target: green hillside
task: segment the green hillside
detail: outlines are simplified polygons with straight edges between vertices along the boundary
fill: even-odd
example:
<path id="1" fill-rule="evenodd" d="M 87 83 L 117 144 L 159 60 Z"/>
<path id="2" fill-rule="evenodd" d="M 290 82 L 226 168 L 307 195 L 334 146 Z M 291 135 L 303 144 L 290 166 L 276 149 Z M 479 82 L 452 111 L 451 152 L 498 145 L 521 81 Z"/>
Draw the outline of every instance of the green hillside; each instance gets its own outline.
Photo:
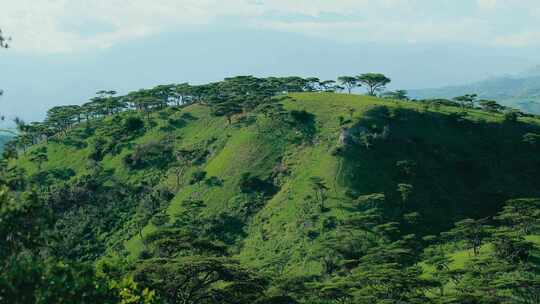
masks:
<path id="1" fill-rule="evenodd" d="M 29 236 L 47 239 L 46 246 L 40 246 L 40 255 L 70 265 L 89 265 L 97 270 L 97 278 L 121 283 L 123 277 L 131 277 L 141 288 L 129 284 L 130 292 L 144 294 L 142 287 L 157 291 L 157 298 L 168 303 L 215 303 L 207 299 L 172 302 L 171 289 L 184 290 L 172 283 L 178 276 L 213 265 L 220 276 L 202 295 L 211 295 L 216 303 L 405 303 L 442 302 L 429 253 L 439 247 L 457 263 L 475 262 L 463 240 L 444 239 L 444 246 L 430 241 L 451 230 L 455 222 L 469 218 L 486 219 L 493 229 L 499 225 L 494 218 L 511 198 L 540 198 L 540 155 L 539 150 L 540 119 L 533 117 L 512 118 L 504 114 L 452 107 L 345 94 L 318 92 L 303 92 L 274 96 L 253 107 L 223 114 L 218 106 L 226 104 L 201 101 L 144 110 L 128 110 L 81 122 L 29 147 L 6 164 L 1 177 L 17 199 L 33 202 L 32 221 L 37 215 L 51 219 L 43 230 L 27 232 Z M 385 282 L 382 278 L 402 273 L 407 282 Z M 457 288 L 447 287 L 457 303 L 465 303 Z M 527 232 L 538 250 L 540 246 L 536 228 Z M 9 292 L 0 288 L 0 299 L 9 298 Z M 145 301 L 121 303 L 155 303 L 147 293 Z M 484 247 L 497 238 L 486 238 Z M 508 299 L 519 298 L 509 290 Z M 70 274 L 62 276 L 67 283 Z"/>

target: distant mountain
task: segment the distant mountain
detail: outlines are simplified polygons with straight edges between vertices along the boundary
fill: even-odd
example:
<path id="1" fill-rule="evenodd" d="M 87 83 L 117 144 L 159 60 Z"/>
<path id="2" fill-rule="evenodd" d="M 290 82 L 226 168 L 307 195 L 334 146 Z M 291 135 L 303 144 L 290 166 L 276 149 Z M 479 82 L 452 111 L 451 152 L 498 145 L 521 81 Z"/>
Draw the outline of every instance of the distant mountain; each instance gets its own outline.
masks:
<path id="1" fill-rule="evenodd" d="M 540 77 L 540 65 L 538 65 L 522 73 L 521 76 L 526 77 Z"/>
<path id="2" fill-rule="evenodd" d="M 464 94 L 475 93 L 479 95 L 481 99 L 493 99 L 506 106 L 517 108 L 530 113 L 540 114 L 540 66 L 537 66 L 527 71 L 514 76 L 502 76 L 488 79 L 465 85 L 457 86 L 452 86 L 430 89 L 410 90 L 409 93 L 412 98 L 422 99 L 429 98 L 450 98 Z"/>

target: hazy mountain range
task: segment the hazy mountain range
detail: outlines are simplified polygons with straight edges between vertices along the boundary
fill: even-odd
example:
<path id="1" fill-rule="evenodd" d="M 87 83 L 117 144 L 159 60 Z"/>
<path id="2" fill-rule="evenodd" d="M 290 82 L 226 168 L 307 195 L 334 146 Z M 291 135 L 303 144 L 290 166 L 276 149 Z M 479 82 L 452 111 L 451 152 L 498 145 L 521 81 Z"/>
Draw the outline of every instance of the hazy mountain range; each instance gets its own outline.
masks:
<path id="1" fill-rule="evenodd" d="M 540 65 L 521 73 L 514 75 L 507 75 L 490 78 L 480 81 L 464 85 L 440 87 L 441 88 L 410 90 L 411 97 L 420 99 L 431 98 L 450 98 L 464 94 L 477 93 L 481 99 L 492 99 L 497 101 L 506 106 L 514 107 L 532 113 L 540 114 Z"/>

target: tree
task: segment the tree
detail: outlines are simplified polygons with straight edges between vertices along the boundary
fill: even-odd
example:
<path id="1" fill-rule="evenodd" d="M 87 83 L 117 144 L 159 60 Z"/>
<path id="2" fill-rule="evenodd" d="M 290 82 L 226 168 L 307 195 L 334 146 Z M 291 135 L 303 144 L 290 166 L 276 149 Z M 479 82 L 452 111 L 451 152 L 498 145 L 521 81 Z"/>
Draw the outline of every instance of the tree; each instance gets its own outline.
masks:
<path id="1" fill-rule="evenodd" d="M 383 93 L 382 96 L 385 98 L 397 100 L 409 100 L 409 97 L 407 96 L 408 92 L 405 90 L 397 90 L 395 91 L 391 91 Z"/>
<path id="2" fill-rule="evenodd" d="M 397 188 L 397 192 L 399 193 L 401 200 L 401 207 L 403 211 L 406 207 L 406 203 L 408 203 L 414 191 L 414 187 L 412 185 L 404 183 L 399 183 Z"/>
<path id="3" fill-rule="evenodd" d="M 368 91 L 368 95 L 373 96 L 375 96 L 377 92 L 383 89 L 387 84 L 391 82 L 391 79 L 382 74 L 378 73 L 367 73 L 357 76 L 357 78 L 358 82 L 366 87 Z"/>
<path id="4" fill-rule="evenodd" d="M 522 199 L 516 199 L 508 200 L 502 210 L 495 218 L 497 220 L 524 235 L 527 235 L 539 228 L 540 222 L 540 198 L 524 198 Z"/>
<path id="5" fill-rule="evenodd" d="M 493 100 L 489 100 L 481 99 L 483 100 L 479 100 L 478 103 L 482 109 L 483 109 L 489 112 L 499 112 L 505 109 L 505 107 L 497 103 L 497 102 Z"/>
<path id="6" fill-rule="evenodd" d="M 232 117 L 237 114 L 242 113 L 242 108 L 239 103 L 234 101 L 235 100 L 228 100 L 230 101 L 225 101 L 217 104 L 213 106 L 213 114 L 216 116 L 225 116 L 227 119 L 229 125 L 232 124 Z"/>
<path id="7" fill-rule="evenodd" d="M 529 263 L 514 265 L 492 255 L 484 257 L 476 257 L 467 261 L 454 287 L 456 292 L 445 297 L 445 303 L 524 303 L 530 304 L 539 303 L 540 299 L 540 279 L 537 273 L 538 269 Z"/>
<path id="8" fill-rule="evenodd" d="M 320 82 L 321 82 L 319 78 L 315 77 L 308 77 L 310 78 L 306 78 L 306 90 L 309 91 L 318 91 L 319 89 Z"/>
<path id="9" fill-rule="evenodd" d="M 352 89 L 353 89 L 359 85 L 358 83 L 358 79 L 352 76 L 341 76 L 339 77 L 338 78 L 338 82 L 342 85 L 347 89 L 349 94 L 351 94 Z"/>
<path id="10" fill-rule="evenodd" d="M 69 128 L 76 122 L 80 121 L 82 113 L 81 108 L 76 105 L 71 105 L 69 106 L 57 106 L 52 108 L 47 111 L 46 123 L 50 126 L 57 132 L 62 132 L 66 135 Z"/>
<path id="11" fill-rule="evenodd" d="M 67 303 L 78 303 L 82 304 L 99 303 L 119 303 L 118 290 L 110 288 L 109 283 L 106 279 L 97 275 L 92 265 L 73 263 L 67 264 L 56 261 L 44 261 L 33 255 L 26 254 L 8 259 L 9 267 L 4 268 L 0 280 L 0 303 L 26 303 L 30 304 Z"/>
<path id="12" fill-rule="evenodd" d="M 400 267 L 400 265 L 393 263 L 384 263 L 382 264 L 369 264 L 357 268 L 354 273 L 355 280 L 359 286 L 352 294 L 356 301 L 355 303 L 429 303 L 429 299 L 426 295 L 426 291 L 436 286 L 436 282 L 421 277 L 422 272 L 419 267 Z"/>
<path id="13" fill-rule="evenodd" d="M 118 93 L 113 90 L 101 90 L 96 93 L 97 97 L 93 98 L 92 97 L 92 101 L 98 103 L 100 108 L 103 109 L 103 114 L 110 115 L 115 113 L 126 107 L 125 103 L 124 103 L 120 97 L 114 97 Z"/>
<path id="14" fill-rule="evenodd" d="M 30 161 L 37 163 L 38 170 L 41 171 L 42 167 L 42 164 L 48 160 L 47 152 L 47 148 L 48 147 L 44 146 L 35 150 L 30 153 Z"/>
<path id="15" fill-rule="evenodd" d="M 518 116 L 519 118 L 520 114 L 518 111 L 510 109 L 511 110 L 507 110 L 504 114 L 504 122 L 510 123 L 514 123 L 518 121 Z"/>
<path id="16" fill-rule="evenodd" d="M 8 261 L 8 257 L 16 255 L 24 250 L 33 250 L 44 244 L 42 229 L 49 228 L 51 217 L 49 212 L 42 202 L 38 200 L 37 194 L 31 193 L 18 200 L 11 197 L 6 186 L 0 186 L 0 239 L 2 243 L 0 247 L 0 260 L 3 261 Z M 3 265 L 0 261 L 0 271 Z"/>
<path id="17" fill-rule="evenodd" d="M 255 299 L 262 296 L 267 284 L 266 280 L 243 268 L 237 263 L 226 258 L 219 258 L 192 256 L 179 259 L 154 259 L 145 261 L 139 264 L 133 274 L 134 280 L 144 288 L 149 288 L 155 291 L 170 304 L 229 303 L 253 303 Z"/>
<path id="18" fill-rule="evenodd" d="M 142 288 L 135 282 L 131 276 L 123 278 L 120 282 L 113 281 L 111 284 L 111 289 L 117 291 L 119 299 L 119 304 L 161 304 L 162 302 L 157 297 L 156 292 L 147 288 Z"/>
<path id="19" fill-rule="evenodd" d="M 453 100 L 457 102 L 461 105 L 462 108 L 467 108 L 465 107 L 472 108 L 473 108 L 475 103 L 478 96 L 477 94 L 465 94 L 467 95 L 457 96 L 459 97 L 454 97 Z"/>
<path id="20" fill-rule="evenodd" d="M 426 250 L 426 255 L 428 255 L 424 262 L 434 268 L 433 277 L 438 283 L 439 292 L 439 296 L 443 297 L 445 294 L 445 288 L 447 284 L 452 280 L 453 276 L 449 266 L 453 261 L 452 259 L 447 256 L 445 251 L 441 248 L 437 247 L 430 250 Z"/>
<path id="21" fill-rule="evenodd" d="M 325 80 L 320 82 L 319 85 L 322 90 L 326 92 L 335 91 L 335 81 L 333 80 Z"/>
<path id="22" fill-rule="evenodd" d="M 482 245 L 484 240 L 489 236 L 488 229 L 489 227 L 485 224 L 487 220 L 485 219 L 481 219 L 477 220 L 473 219 L 465 219 L 455 223 L 454 228 L 447 232 L 443 233 L 443 236 L 458 241 L 464 241 L 468 249 L 472 247 L 474 255 L 478 255 L 480 252 L 480 248 Z"/>

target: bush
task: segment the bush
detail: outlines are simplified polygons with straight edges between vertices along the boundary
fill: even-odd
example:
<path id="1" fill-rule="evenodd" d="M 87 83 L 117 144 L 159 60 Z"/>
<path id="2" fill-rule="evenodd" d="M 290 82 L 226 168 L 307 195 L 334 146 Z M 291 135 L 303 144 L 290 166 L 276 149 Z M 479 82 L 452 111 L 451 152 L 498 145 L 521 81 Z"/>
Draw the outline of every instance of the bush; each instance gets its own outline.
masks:
<path id="1" fill-rule="evenodd" d="M 131 116 L 126 119 L 124 123 L 124 129 L 129 132 L 135 132 L 140 130 L 144 128 L 144 121 L 141 119 L 140 118 Z"/>
<path id="2" fill-rule="evenodd" d="M 124 162 L 126 166 L 132 169 L 139 169 L 154 166 L 152 167 L 162 168 L 166 167 L 168 164 L 173 162 L 173 149 L 171 145 L 167 143 L 154 141 L 148 143 L 137 146 L 133 152 L 129 154 L 124 158 Z"/>
<path id="3" fill-rule="evenodd" d="M 255 176 L 251 176 L 250 173 L 243 173 L 240 183 L 240 189 L 242 193 L 261 193 L 265 195 L 273 195 L 276 191 L 276 187 L 271 183 L 267 181 Z"/>
<path id="4" fill-rule="evenodd" d="M 207 172 L 205 171 L 199 170 L 197 171 L 196 171 L 192 174 L 190 182 L 191 185 L 199 183 L 205 179 Z"/>
<path id="5" fill-rule="evenodd" d="M 296 110 L 294 110 L 290 112 L 290 114 L 294 121 L 299 123 L 302 124 L 307 124 L 313 121 L 314 117 L 314 115 L 304 110 L 299 110 L 301 111 Z"/>
<path id="6" fill-rule="evenodd" d="M 510 123 L 517 122 L 519 115 L 520 114 L 516 111 L 508 111 L 504 113 L 504 121 Z"/>

